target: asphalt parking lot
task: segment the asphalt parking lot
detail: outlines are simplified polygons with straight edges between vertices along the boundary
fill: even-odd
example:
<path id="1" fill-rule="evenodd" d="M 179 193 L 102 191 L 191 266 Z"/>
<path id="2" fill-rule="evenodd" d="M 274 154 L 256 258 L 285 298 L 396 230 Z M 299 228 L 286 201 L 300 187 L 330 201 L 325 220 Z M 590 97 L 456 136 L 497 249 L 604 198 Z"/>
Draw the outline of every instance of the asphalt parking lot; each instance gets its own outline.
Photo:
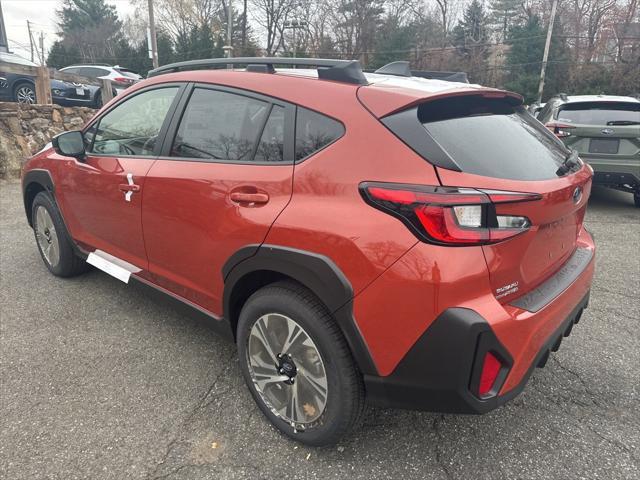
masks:
<path id="1" fill-rule="evenodd" d="M 511 403 L 485 416 L 456 416 L 374 409 L 368 416 L 364 427 L 333 448 L 312 449 L 297 445 L 278 434 L 259 413 L 241 378 L 234 346 L 223 341 L 205 325 L 189 318 L 97 270 L 69 281 L 50 276 L 39 256 L 32 233 L 25 220 L 18 183 L 1 183 L 0 188 L 0 273 L 0 357 L 1 363 L 0 478 L 12 479 L 241 479 L 375 479 L 379 478 L 426 479 L 578 479 L 585 478 L 620 479 L 639 478 L 640 462 L 640 209 L 634 208 L 631 195 L 595 188 L 586 221 L 598 244 L 597 271 L 589 310 L 544 369 L 536 371 L 525 391 Z"/>

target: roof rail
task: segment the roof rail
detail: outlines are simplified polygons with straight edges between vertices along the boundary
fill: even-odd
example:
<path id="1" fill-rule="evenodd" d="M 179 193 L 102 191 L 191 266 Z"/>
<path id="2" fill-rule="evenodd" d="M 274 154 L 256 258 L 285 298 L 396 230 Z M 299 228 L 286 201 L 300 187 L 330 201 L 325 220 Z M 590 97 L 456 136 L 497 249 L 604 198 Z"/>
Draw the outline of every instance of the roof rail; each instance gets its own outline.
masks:
<path id="1" fill-rule="evenodd" d="M 406 77 L 418 77 L 430 79 L 435 79 L 454 82 L 469 83 L 466 72 L 431 71 L 410 70 L 410 64 L 408 61 L 394 61 L 372 72 L 377 74 L 390 75 Z M 370 70 L 365 71 L 370 72 Z"/>
<path id="2" fill-rule="evenodd" d="M 368 83 L 363 73 L 359 62 L 355 60 L 341 60 L 306 58 L 260 57 L 237 57 L 233 58 L 218 58 L 194 60 L 169 64 L 155 69 L 148 72 L 147 78 L 159 75 L 179 71 L 218 68 L 225 68 L 230 65 L 245 65 L 248 71 L 267 73 L 275 73 L 275 65 L 317 67 L 318 73 L 318 78 L 352 84 L 363 85 Z"/>

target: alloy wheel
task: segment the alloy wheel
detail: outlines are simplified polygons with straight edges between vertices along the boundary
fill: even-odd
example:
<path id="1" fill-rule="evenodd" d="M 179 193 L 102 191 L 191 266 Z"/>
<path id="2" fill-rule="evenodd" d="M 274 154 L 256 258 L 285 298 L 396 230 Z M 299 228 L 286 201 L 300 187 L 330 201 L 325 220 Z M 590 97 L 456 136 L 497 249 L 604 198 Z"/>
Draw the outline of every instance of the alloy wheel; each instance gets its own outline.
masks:
<path id="1" fill-rule="evenodd" d="M 39 205 L 36 210 L 35 223 L 35 230 L 37 241 L 43 256 L 48 264 L 53 268 L 58 264 L 60 257 L 60 245 L 56 230 L 52 219 L 45 206 Z"/>
<path id="2" fill-rule="evenodd" d="M 328 396 L 328 382 L 324 363 L 317 347 L 306 331 L 294 320 L 282 314 L 272 313 L 261 316 L 253 325 L 248 340 L 247 356 L 250 376 L 257 391 L 264 403 L 274 415 L 281 418 L 297 430 L 302 430 L 314 426 L 325 411 Z"/>
<path id="3" fill-rule="evenodd" d="M 36 102 L 35 92 L 32 87 L 26 86 L 20 86 L 16 91 L 16 98 L 19 103 L 28 104 L 35 104 Z"/>

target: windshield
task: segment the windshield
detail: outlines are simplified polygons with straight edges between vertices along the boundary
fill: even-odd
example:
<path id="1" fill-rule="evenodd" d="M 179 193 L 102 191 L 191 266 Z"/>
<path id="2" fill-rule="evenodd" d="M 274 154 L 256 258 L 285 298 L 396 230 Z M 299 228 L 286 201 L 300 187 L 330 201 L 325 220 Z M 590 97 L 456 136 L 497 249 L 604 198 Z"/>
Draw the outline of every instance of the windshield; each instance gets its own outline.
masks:
<path id="1" fill-rule="evenodd" d="M 560 122 L 585 125 L 613 125 L 636 124 L 640 123 L 640 102 L 580 102 L 566 104 L 561 106 L 556 119 Z"/>
<path id="2" fill-rule="evenodd" d="M 558 177 L 557 171 L 567 156 L 567 151 L 563 144 L 521 106 L 516 106 L 507 99 L 488 99 L 478 95 L 464 97 L 451 97 L 422 104 L 418 112 L 419 118 L 425 129 L 464 172 L 497 178 L 520 180 L 544 180 Z"/>

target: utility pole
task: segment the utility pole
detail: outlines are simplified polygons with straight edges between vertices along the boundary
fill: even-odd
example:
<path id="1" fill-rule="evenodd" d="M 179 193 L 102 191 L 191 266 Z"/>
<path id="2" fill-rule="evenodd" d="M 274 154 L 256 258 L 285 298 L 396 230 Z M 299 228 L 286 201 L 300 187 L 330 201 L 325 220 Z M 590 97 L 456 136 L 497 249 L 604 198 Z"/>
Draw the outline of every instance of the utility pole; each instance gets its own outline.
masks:
<path id="1" fill-rule="evenodd" d="M 148 0 L 149 20 L 150 44 L 152 60 L 153 68 L 158 68 L 159 64 L 158 62 L 158 58 L 157 41 L 154 14 L 153 0 Z"/>
<path id="2" fill-rule="evenodd" d="M 225 50 L 226 56 L 228 59 L 233 57 L 232 35 L 233 23 L 233 19 L 232 0 L 227 0 L 227 21 L 228 19 L 227 26 L 227 45 L 222 48 Z"/>
<path id="3" fill-rule="evenodd" d="M 0 52 L 7 52 L 8 54 L 8 42 L 6 34 L 6 30 L 4 22 L 3 14 L 2 9 L 2 5 L 0 2 Z"/>
<path id="4" fill-rule="evenodd" d="M 541 103 L 544 86 L 548 57 L 553 28 L 555 19 L 558 0 L 553 0 L 550 19 L 546 39 L 541 69 L 539 85 L 538 91 L 537 102 L 539 104 Z"/>
<path id="5" fill-rule="evenodd" d="M 34 43 L 31 29 L 30 22 L 31 21 L 27 20 L 28 33 L 30 42 L 30 52 L 31 62 L 34 62 Z"/>
<path id="6" fill-rule="evenodd" d="M 42 30 L 40 33 L 39 43 L 40 47 L 40 55 L 39 53 L 40 64 L 45 67 L 46 62 L 44 46 L 44 33 Z"/>

